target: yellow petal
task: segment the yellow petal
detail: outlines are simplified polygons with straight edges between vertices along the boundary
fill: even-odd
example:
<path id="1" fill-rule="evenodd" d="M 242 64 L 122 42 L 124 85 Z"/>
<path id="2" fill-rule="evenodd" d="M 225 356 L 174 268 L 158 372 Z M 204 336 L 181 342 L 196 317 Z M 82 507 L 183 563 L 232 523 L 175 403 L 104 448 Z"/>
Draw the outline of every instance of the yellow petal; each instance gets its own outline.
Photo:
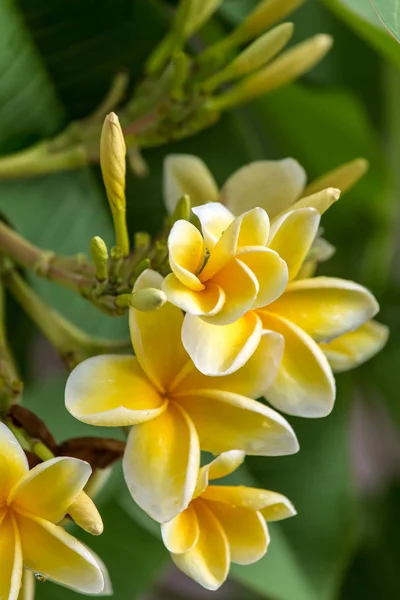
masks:
<path id="1" fill-rule="evenodd" d="M 195 428 L 191 420 L 181 407 L 171 402 L 165 412 L 157 419 L 132 428 L 128 440 L 123 462 L 125 479 L 132 496 L 136 503 L 155 520 L 161 523 L 169 522 L 188 506 L 194 491 L 198 473 L 200 456 L 199 443 Z"/>
<path id="2" fill-rule="evenodd" d="M 168 242 L 169 260 L 172 271 L 181 283 L 190 289 L 196 291 L 201 291 L 205 286 L 198 279 L 197 275 L 203 266 L 205 259 L 206 250 L 204 241 L 198 229 L 192 224 L 184 220 L 179 220 L 173 225 L 168 238 Z"/>
<path id="3" fill-rule="evenodd" d="M 210 501 L 217 502 L 226 506 L 240 508 L 255 511 L 260 511 L 264 518 L 268 521 L 278 521 L 295 515 L 296 511 L 291 502 L 284 496 L 276 492 L 272 491 L 244 486 L 210 486 L 202 493 L 202 498 Z"/>
<path id="4" fill-rule="evenodd" d="M 328 341 L 352 330 L 356 329 L 376 314 L 379 308 L 377 302 L 373 296 L 366 288 L 351 281 L 327 277 L 316 277 L 314 278 L 301 280 L 291 283 L 284 294 L 275 302 L 268 307 L 269 311 L 280 315 L 292 322 L 309 334 L 315 341 Z"/>
<path id="5" fill-rule="evenodd" d="M 5 503 L 11 489 L 19 479 L 25 475 L 29 469 L 26 457 L 20 445 L 15 437 L 5 424 L 0 422 L 0 506 Z"/>
<path id="6" fill-rule="evenodd" d="M 274 250 L 284 259 L 287 264 L 289 272 L 289 280 L 294 279 L 299 271 L 312 245 L 318 230 L 320 220 L 320 216 L 316 209 L 310 208 L 302 208 L 286 213 L 275 221 L 271 227 L 271 231 L 269 247 Z"/>
<path id="7" fill-rule="evenodd" d="M 341 165 L 335 169 L 323 175 L 310 183 L 304 191 L 304 195 L 314 194 L 329 186 L 340 189 L 342 193 L 352 188 L 365 173 L 368 168 L 368 161 L 362 158 L 358 158 L 347 163 Z"/>
<path id="8" fill-rule="evenodd" d="M 163 289 L 170 303 L 190 314 L 200 316 L 211 316 L 218 313 L 223 307 L 225 300 L 225 293 L 221 287 L 210 282 L 206 283 L 202 291 L 194 291 L 181 283 L 174 274 L 168 274 L 164 280 L 163 285 Z"/>
<path id="9" fill-rule="evenodd" d="M 232 450 L 230 451 L 224 452 L 208 464 L 200 468 L 195 492 L 194 496 L 196 497 L 203 493 L 209 484 L 209 480 L 212 480 L 222 478 L 234 472 L 243 462 L 245 458 L 245 452 L 238 450 Z"/>
<path id="10" fill-rule="evenodd" d="M 17 600 L 19 595 L 23 567 L 21 545 L 19 534 L 16 525 L 15 520 L 12 513 L 8 513 L 3 519 L 0 525 L 0 598 L 6 600 Z"/>
<path id="11" fill-rule="evenodd" d="M 234 449 L 242 450 L 250 455 L 276 456 L 290 454 L 298 451 L 298 445 L 296 437 L 291 427 L 285 419 L 275 411 L 261 403 L 237 394 L 216 390 L 200 390 L 189 395 L 179 397 L 179 401 L 194 422 L 200 441 L 201 449 L 217 454 Z"/>
<path id="12" fill-rule="evenodd" d="M 189 195 L 193 206 L 195 206 L 209 202 L 218 202 L 219 193 L 218 188 L 211 173 L 203 161 L 199 158 L 195 156 L 187 154 L 171 154 L 166 157 L 164 161 L 163 186 L 165 204 L 169 212 L 172 213 L 180 197 L 185 194 Z"/>
<path id="13" fill-rule="evenodd" d="M 245 364 L 255 351 L 260 341 L 262 332 L 261 321 L 254 312 L 250 312 L 231 324 L 222 326 L 210 324 L 198 317 L 186 315 L 184 321 L 182 329 L 182 341 L 185 348 L 198 370 L 205 375 L 227 375 L 236 371 Z"/>
<path id="14" fill-rule="evenodd" d="M 249 267 L 239 259 L 233 258 L 223 269 L 212 278 L 211 282 L 222 289 L 225 296 L 225 301 L 221 309 L 214 315 L 203 317 L 208 322 L 217 325 L 225 325 L 233 323 L 253 307 L 259 291 L 259 285 L 255 276 Z"/>
<path id="15" fill-rule="evenodd" d="M 86 547 L 60 527 L 38 517 L 17 513 L 17 520 L 21 538 L 25 567 L 45 577 L 82 593 L 96 594 L 102 592 L 104 587 L 104 580 L 100 569 L 94 557 Z"/>
<path id="16" fill-rule="evenodd" d="M 10 495 L 15 511 L 19 509 L 53 522 L 60 521 L 68 511 L 69 506 L 83 489 L 91 475 L 92 469 L 87 462 L 70 457 L 57 457 L 44 462 L 31 469 L 18 483 L 13 489 Z"/>
<path id="17" fill-rule="evenodd" d="M 23 570 L 21 589 L 18 596 L 18 600 L 34 600 L 35 594 L 35 582 L 34 573 L 26 569 Z"/>
<path id="18" fill-rule="evenodd" d="M 345 334 L 328 343 L 319 344 L 334 372 L 343 372 L 354 368 L 368 360 L 380 351 L 385 345 L 387 341 L 389 333 L 388 327 L 375 321 L 368 321 L 356 330 Z"/>
<path id="19" fill-rule="evenodd" d="M 217 518 L 223 529 L 227 537 L 231 554 L 231 561 L 238 564 L 245 565 L 251 564 L 257 561 L 263 557 L 267 550 L 269 542 L 269 537 L 267 527 L 264 519 L 259 512 L 252 510 L 230 506 L 217 502 L 207 502 L 207 505 Z"/>
<path id="20" fill-rule="evenodd" d="M 153 383 L 161 392 L 165 392 L 171 383 L 187 362 L 188 358 L 181 341 L 181 331 L 183 320 L 183 315 L 180 309 L 167 302 L 161 309 L 149 312 L 142 312 L 131 308 L 129 319 L 132 343 L 138 360 L 142 368 Z M 161 288 L 163 277 L 156 272 L 149 269 L 141 274 L 135 284 L 134 292 L 147 287 Z"/>
<path id="21" fill-rule="evenodd" d="M 309 196 L 304 197 L 295 203 L 292 207 L 292 209 L 297 209 L 307 207 L 315 208 L 321 215 L 335 202 L 339 199 L 341 192 L 339 189 L 333 188 L 327 188 Z"/>
<path id="22" fill-rule="evenodd" d="M 284 340 L 281 335 L 271 331 L 262 331 L 260 341 L 254 353 L 241 368 L 230 374 L 223 377 L 206 376 L 194 368 L 185 376 L 173 390 L 174 396 L 184 395 L 189 392 L 201 389 L 217 389 L 232 392 L 253 398 L 260 398 L 269 387 L 275 378 L 282 358 L 284 344 Z"/>
<path id="23" fill-rule="evenodd" d="M 169 551 L 176 554 L 181 554 L 188 551 L 197 543 L 199 536 L 199 525 L 196 513 L 191 503 L 188 508 L 183 511 L 170 522 L 162 524 L 161 529 L 162 537 L 164 544 Z"/>
<path id="24" fill-rule="evenodd" d="M 330 366 L 323 353 L 311 337 L 293 323 L 275 314 L 260 310 L 257 314 L 261 316 L 264 328 L 273 330 L 283 335 L 285 341 L 283 357 L 277 376 L 267 392 L 266 397 L 271 404 L 277 409 L 292 415 L 315 418 L 328 415 L 332 410 L 335 398 L 335 383 Z"/>
<path id="25" fill-rule="evenodd" d="M 220 238 L 222 234 L 231 224 L 235 219 L 233 214 L 219 202 L 210 202 L 210 203 L 195 207 L 193 211 L 198 218 L 201 224 L 203 236 L 208 249 L 212 250 Z"/>
<path id="26" fill-rule="evenodd" d="M 68 508 L 68 513 L 75 523 L 84 530 L 92 535 L 100 535 L 104 529 L 102 520 L 100 514 L 91 498 L 84 492 L 81 492 L 70 505 Z"/>
<path id="27" fill-rule="evenodd" d="M 295 159 L 288 158 L 280 161 L 257 161 L 241 168 L 230 177 L 222 188 L 221 195 L 222 200 L 233 213 L 238 215 L 247 210 L 257 207 L 263 208 L 271 218 L 294 203 L 302 193 L 306 180 L 306 175 L 304 170 Z"/>
<path id="28" fill-rule="evenodd" d="M 177 567 L 189 577 L 208 590 L 217 590 L 227 578 L 230 564 L 230 558 L 229 545 L 225 533 L 216 517 L 201 500 L 195 500 L 195 508 L 199 523 L 200 532 L 198 541 L 192 549 L 185 553 L 181 554 L 172 554 L 172 559 Z"/>
<path id="29" fill-rule="evenodd" d="M 79 364 L 72 372 L 67 381 L 65 393 L 65 402 L 67 410 L 76 418 L 83 422 L 101 426 L 127 426 L 153 419 L 162 413 L 166 409 L 165 401 L 149 380 L 134 356 L 100 355 L 88 359 Z"/>
<path id="30" fill-rule="evenodd" d="M 253 273 L 258 282 L 259 288 L 257 295 L 252 307 L 254 309 L 269 304 L 281 296 L 285 290 L 288 282 L 288 269 L 286 263 L 277 253 L 270 249 L 263 247 L 253 247 L 249 246 L 238 252 L 238 256 L 241 262 L 245 264 Z"/>
<path id="31" fill-rule="evenodd" d="M 237 242 L 238 248 L 249 246 L 265 246 L 268 240 L 270 231 L 270 222 L 268 214 L 263 208 L 255 207 L 239 216 L 237 220 L 239 224 L 239 230 Z"/>

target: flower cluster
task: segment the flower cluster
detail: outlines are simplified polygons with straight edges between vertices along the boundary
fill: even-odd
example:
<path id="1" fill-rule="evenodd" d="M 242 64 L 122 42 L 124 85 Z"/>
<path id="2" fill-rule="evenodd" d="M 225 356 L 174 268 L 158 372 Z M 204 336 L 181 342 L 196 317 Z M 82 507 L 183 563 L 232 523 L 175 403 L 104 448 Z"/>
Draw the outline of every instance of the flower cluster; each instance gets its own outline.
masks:
<path id="1" fill-rule="evenodd" d="M 376 353 L 386 343 L 386 328 L 372 320 L 379 307 L 369 290 L 353 282 L 329 277 L 312 277 L 316 261 L 326 258 L 329 245 L 320 236 L 321 216 L 364 171 L 365 163 L 358 160 L 342 167 L 307 187 L 304 170 L 295 160 L 262 161 L 248 165 L 233 175 L 219 192 L 212 175 L 201 160 L 192 156 L 168 156 L 165 165 L 165 201 L 170 212 L 175 214 L 179 197 L 189 193 L 194 205 L 186 219 L 175 218 L 167 239 L 169 274 L 145 268 L 134 284 L 129 320 L 134 356 L 102 355 L 89 358 L 75 367 L 67 382 L 65 395 L 66 407 L 75 418 L 95 426 L 130 427 L 123 463 L 125 479 L 134 501 L 161 525 L 163 540 L 178 568 L 210 590 L 217 589 L 227 577 L 230 561 L 245 565 L 256 561 L 266 552 L 269 540 L 265 522 L 295 515 L 291 502 L 277 493 L 253 488 L 209 485 L 209 480 L 225 477 L 238 467 L 246 455 L 271 456 L 287 455 L 298 451 L 298 443 L 292 427 L 278 411 L 303 417 L 323 417 L 331 412 L 335 399 L 334 371 L 350 369 Z M 218 455 L 213 462 L 201 467 L 201 450 Z M 137 302 L 137 298 L 158 298 L 156 305 Z"/>

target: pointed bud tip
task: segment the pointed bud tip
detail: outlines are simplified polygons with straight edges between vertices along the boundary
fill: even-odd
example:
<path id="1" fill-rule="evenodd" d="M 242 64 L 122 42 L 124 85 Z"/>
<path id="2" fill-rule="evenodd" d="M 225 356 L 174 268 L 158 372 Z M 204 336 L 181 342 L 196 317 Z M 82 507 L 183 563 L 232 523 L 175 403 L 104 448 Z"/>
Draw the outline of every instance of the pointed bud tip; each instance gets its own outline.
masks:
<path id="1" fill-rule="evenodd" d="M 328 34 L 318 34 L 312 38 L 315 44 L 319 46 L 321 49 L 325 49 L 327 50 L 331 48 L 333 44 L 334 40 L 332 36 Z"/>
<path id="2" fill-rule="evenodd" d="M 111 123 L 115 124 L 119 124 L 119 119 L 115 112 L 111 112 L 106 116 L 106 120 Z"/>
<path id="3" fill-rule="evenodd" d="M 330 187 L 326 189 L 328 193 L 335 201 L 339 199 L 342 191 L 336 188 Z"/>

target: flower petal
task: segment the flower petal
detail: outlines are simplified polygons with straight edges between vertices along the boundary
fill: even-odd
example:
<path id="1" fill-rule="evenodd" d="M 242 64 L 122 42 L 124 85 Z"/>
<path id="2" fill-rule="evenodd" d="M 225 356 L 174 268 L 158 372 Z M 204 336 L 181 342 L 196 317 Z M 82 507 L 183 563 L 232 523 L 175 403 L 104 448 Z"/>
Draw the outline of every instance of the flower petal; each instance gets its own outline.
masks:
<path id="1" fill-rule="evenodd" d="M 11 513 L 8 513 L 3 519 L 0 526 L 0 598 L 6 600 L 17 600 L 19 595 L 23 568 L 23 563 L 21 545 L 19 534 L 16 525 L 15 520 Z"/>
<path id="2" fill-rule="evenodd" d="M 23 572 L 20 592 L 18 596 L 18 600 L 34 600 L 35 594 L 35 582 L 34 573 L 24 568 Z"/>
<path id="3" fill-rule="evenodd" d="M 148 312 L 142 312 L 131 308 L 129 317 L 130 329 L 132 342 L 138 361 L 148 377 L 161 392 L 165 392 L 168 387 L 187 362 L 188 358 L 181 342 L 181 331 L 183 320 L 183 315 L 180 309 L 167 302 L 161 309 Z M 140 275 L 135 284 L 134 291 L 149 287 L 162 288 L 163 277 L 154 271 L 147 269 Z"/>
<path id="4" fill-rule="evenodd" d="M 268 214 L 263 208 L 255 207 L 239 216 L 240 228 L 237 243 L 238 247 L 241 248 L 248 246 L 265 246 L 268 240 L 270 231 L 270 222 Z"/>
<path id="5" fill-rule="evenodd" d="M 60 584 L 70 587 L 79 592 L 93 594 L 100 593 L 104 587 L 104 580 L 100 569 L 94 557 L 86 547 L 60 527 L 38 517 L 17 513 L 17 520 L 21 538 L 25 567 L 44 576 Z"/>
<path id="6" fill-rule="evenodd" d="M 164 544 L 169 551 L 176 554 L 181 554 L 188 551 L 197 543 L 199 536 L 199 525 L 196 513 L 191 503 L 189 506 L 171 521 L 161 525 L 161 531 Z"/>
<path id="7" fill-rule="evenodd" d="M 127 485 L 135 502 L 155 520 L 161 523 L 169 522 L 188 506 L 194 491 L 198 473 L 200 457 L 199 443 L 195 428 L 191 420 L 183 409 L 175 403 L 170 402 L 167 410 L 157 419 L 132 428 L 128 440 L 123 462 L 124 474 Z"/>
<path id="8" fill-rule="evenodd" d="M 205 375 L 227 375 L 234 372 L 244 365 L 255 351 L 260 341 L 262 332 L 261 322 L 256 313 L 250 312 L 231 324 L 222 326 L 211 324 L 202 319 L 186 314 L 182 329 L 182 341 L 185 348 L 198 370 Z"/>
<path id="9" fill-rule="evenodd" d="M 222 309 L 225 301 L 225 293 L 221 287 L 210 282 L 206 283 L 202 291 L 194 291 L 181 283 L 174 274 L 168 274 L 164 280 L 162 287 L 170 303 L 190 314 L 198 316 L 200 315 L 209 316 L 216 314 Z"/>
<path id="10" fill-rule="evenodd" d="M 163 185 L 164 197 L 164 201 L 169 213 L 173 212 L 178 201 L 182 195 L 189 194 L 193 206 L 195 206 L 209 202 L 217 202 L 219 195 L 218 188 L 211 173 L 208 168 L 202 160 L 194 155 L 186 154 L 169 154 L 164 161 Z"/>
<path id="11" fill-rule="evenodd" d="M 221 525 L 227 537 L 231 553 L 231 561 L 237 564 L 246 565 L 252 564 L 262 558 L 266 552 L 270 541 L 266 524 L 264 519 L 259 512 L 252 510 L 230 506 L 217 502 L 207 502 L 207 506 L 211 509 Z"/>
<path id="12" fill-rule="evenodd" d="M 208 464 L 200 468 L 195 492 L 194 496 L 196 497 L 202 494 L 209 484 L 209 480 L 213 480 L 225 477 L 235 471 L 244 461 L 245 457 L 245 452 L 238 450 L 232 450 L 230 451 L 224 452 Z"/>
<path id="13" fill-rule="evenodd" d="M 89 464 L 85 461 L 70 457 L 58 457 L 43 462 L 32 469 L 19 481 L 10 494 L 10 499 L 13 503 L 13 508 L 22 510 L 52 522 L 60 521 L 68 511 L 69 507 L 83 489 L 91 474 L 92 470 Z"/>
<path id="14" fill-rule="evenodd" d="M 212 283 L 220 287 L 223 291 L 225 295 L 225 301 L 221 309 L 214 315 L 204 317 L 208 322 L 217 325 L 225 325 L 233 323 L 253 307 L 259 291 L 259 285 L 255 276 L 249 267 L 239 259 L 233 258 L 223 269 L 212 278 Z"/>
<path id="15" fill-rule="evenodd" d="M 67 410 L 80 421 L 94 425 L 105 426 L 126 426 L 156 418 L 166 409 L 165 401 L 149 380 L 134 356 L 100 355 L 88 359 L 79 364 L 72 372 L 67 381 L 65 393 L 65 402 Z"/>
<path id="16" fill-rule="evenodd" d="M 295 202 L 302 192 L 306 181 L 306 175 L 304 170 L 295 159 L 288 158 L 280 161 L 257 161 L 241 168 L 230 177 L 222 188 L 221 195 L 222 200 L 234 214 L 239 214 L 257 206 L 263 208 L 271 218 Z"/>
<path id="17" fill-rule="evenodd" d="M 303 197 L 292 206 L 292 210 L 307 207 L 315 208 L 319 213 L 321 215 L 325 213 L 331 205 L 337 201 L 340 197 L 341 191 L 338 189 L 331 187 L 329 187 L 311 195 Z"/>
<path id="18" fill-rule="evenodd" d="M 261 334 L 261 339 L 254 353 L 241 368 L 230 374 L 222 377 L 206 376 L 194 368 L 185 376 L 173 390 L 174 395 L 178 395 L 201 389 L 217 389 L 232 392 L 257 399 L 264 394 L 276 377 L 283 353 L 284 340 L 281 335 L 271 331 L 263 330 Z"/>
<path id="19" fill-rule="evenodd" d="M 202 495 L 202 498 L 211 501 L 220 503 L 232 507 L 255 511 L 260 511 L 267 521 L 278 521 L 295 515 L 296 511 L 291 502 L 284 496 L 276 492 L 267 490 L 243 486 L 209 486 Z"/>
<path id="20" fill-rule="evenodd" d="M 277 376 L 265 395 L 269 402 L 276 408 L 291 415 L 314 418 L 325 416 L 331 412 L 335 398 L 335 382 L 327 360 L 317 344 L 301 329 L 289 321 L 275 314 L 259 310 L 258 313 L 262 319 L 264 327 L 275 331 L 283 335 L 285 342 L 283 357 Z"/>
<path id="21" fill-rule="evenodd" d="M 205 286 L 200 282 L 197 276 L 204 264 L 206 251 L 204 241 L 198 229 L 192 224 L 184 220 L 179 220 L 173 226 L 169 234 L 168 239 L 169 262 L 172 270 L 175 275 L 182 284 L 195 291 L 201 291 Z"/>
<path id="22" fill-rule="evenodd" d="M 238 256 L 241 262 L 245 264 L 252 271 L 258 282 L 259 286 L 259 290 L 256 298 L 253 304 L 252 309 L 265 306 L 280 297 L 284 292 L 288 282 L 288 269 L 286 263 L 277 253 L 270 249 L 262 247 L 253 247 L 249 246 L 238 252 Z"/>
<path id="23" fill-rule="evenodd" d="M 289 423 L 278 413 L 261 403 L 237 394 L 216 390 L 199 390 L 189 395 L 179 397 L 179 402 L 194 422 L 200 441 L 201 449 L 217 454 L 234 449 L 242 450 L 250 455 L 278 456 L 295 453 L 298 449 L 298 443 L 295 435 Z"/>
<path id="24" fill-rule="evenodd" d="M 284 294 L 275 302 L 268 307 L 269 311 L 279 314 L 305 331 L 316 341 L 328 341 L 356 329 L 376 314 L 380 308 L 374 297 L 366 288 L 351 281 L 327 277 L 316 277 L 309 279 L 304 279 L 291 283 Z"/>
<path id="25" fill-rule="evenodd" d="M 223 232 L 234 222 L 235 218 L 233 214 L 224 206 L 218 202 L 210 202 L 193 208 L 193 212 L 198 218 L 201 224 L 203 236 L 208 249 L 212 250 L 220 238 Z"/>
<path id="26" fill-rule="evenodd" d="M 343 372 L 354 368 L 368 360 L 380 351 L 385 345 L 387 341 L 389 333 L 388 327 L 375 321 L 368 321 L 356 330 L 345 334 L 328 343 L 319 344 L 321 349 L 327 358 L 330 365 L 334 372 Z"/>
<path id="27" fill-rule="evenodd" d="M 294 279 L 299 271 L 308 253 L 317 234 L 320 221 L 320 216 L 317 210 L 313 208 L 301 208 L 296 210 L 286 213 L 275 221 L 271 228 L 270 240 L 269 247 L 274 250 L 284 259 L 287 264 L 289 272 L 289 280 Z"/>
<path id="28" fill-rule="evenodd" d="M 198 541 L 192 549 L 185 553 L 181 554 L 172 554 L 172 559 L 175 564 L 182 572 L 208 590 L 217 590 L 227 578 L 230 564 L 230 554 L 228 541 L 224 531 L 217 519 L 204 502 L 200 500 L 195 500 L 195 508 L 199 523 L 200 532 Z"/>
<path id="29" fill-rule="evenodd" d="M 11 489 L 19 479 L 27 473 L 29 468 L 25 454 L 14 435 L 6 425 L 0 422 L 0 505 L 6 500 Z"/>

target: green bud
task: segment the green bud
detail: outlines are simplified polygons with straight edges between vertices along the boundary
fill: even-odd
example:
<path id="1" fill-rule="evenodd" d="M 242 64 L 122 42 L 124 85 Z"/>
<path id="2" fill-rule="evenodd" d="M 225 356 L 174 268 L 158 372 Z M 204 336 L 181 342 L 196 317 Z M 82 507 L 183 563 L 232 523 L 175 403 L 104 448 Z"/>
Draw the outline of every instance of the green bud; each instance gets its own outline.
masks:
<path id="1" fill-rule="evenodd" d="M 108 250 L 106 245 L 103 239 L 99 236 L 95 236 L 91 241 L 90 246 L 90 251 L 93 262 L 95 266 L 96 272 L 96 277 L 98 281 L 103 281 L 107 279 L 108 275 Z"/>
<path id="2" fill-rule="evenodd" d="M 191 201 L 189 195 L 185 194 L 178 201 L 175 208 L 173 213 L 170 219 L 171 226 L 177 221 L 182 219 L 189 221 L 191 217 Z"/>
<path id="3" fill-rule="evenodd" d="M 166 295 L 162 290 L 155 288 L 145 288 L 132 293 L 130 301 L 130 305 L 137 310 L 145 312 L 149 312 L 160 308 L 166 303 L 167 299 Z"/>

